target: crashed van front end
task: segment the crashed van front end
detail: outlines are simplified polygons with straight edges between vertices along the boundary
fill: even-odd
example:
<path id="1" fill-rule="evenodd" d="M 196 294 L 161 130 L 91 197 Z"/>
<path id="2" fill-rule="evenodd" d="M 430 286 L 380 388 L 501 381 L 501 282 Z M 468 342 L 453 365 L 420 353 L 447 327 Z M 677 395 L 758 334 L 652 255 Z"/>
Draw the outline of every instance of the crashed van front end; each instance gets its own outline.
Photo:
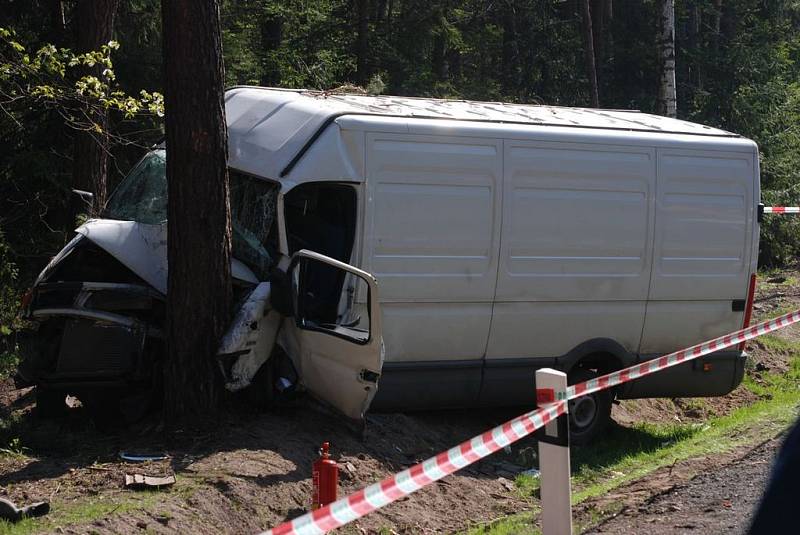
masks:
<path id="1" fill-rule="evenodd" d="M 352 255 L 357 215 L 357 190 L 350 184 L 313 183 L 294 188 L 284 197 L 280 183 L 230 169 L 232 241 L 231 271 L 234 297 L 229 326 L 214 357 L 221 382 L 229 392 L 243 392 L 259 407 L 269 406 L 276 397 L 302 388 L 353 420 L 361 420 L 376 392 L 383 360 L 379 305 L 375 278 L 346 262 Z M 75 395 L 96 419 L 113 422 L 135 421 L 163 399 L 166 350 L 167 240 L 165 150 L 157 149 L 147 154 L 113 193 L 101 218 L 89 220 L 76 230 L 77 236 L 45 267 L 26 298 L 23 315 L 38 327 L 16 377 L 17 387 L 36 386 L 37 411 L 43 415 L 57 415 L 66 409 L 65 397 Z"/>
<path id="2" fill-rule="evenodd" d="M 62 409 L 66 394 L 76 395 L 87 405 L 103 405 L 97 394 L 104 390 L 124 394 L 128 392 L 144 393 L 152 389 L 154 377 L 164 355 L 164 295 L 87 237 L 91 224 L 81 228 L 81 232 L 55 257 L 39 277 L 26 299 L 23 315 L 34 323 L 37 330 L 14 379 L 18 387 L 37 386 L 37 402 L 40 413 L 55 413 Z M 142 400 L 137 400 L 132 406 L 139 406 Z"/>

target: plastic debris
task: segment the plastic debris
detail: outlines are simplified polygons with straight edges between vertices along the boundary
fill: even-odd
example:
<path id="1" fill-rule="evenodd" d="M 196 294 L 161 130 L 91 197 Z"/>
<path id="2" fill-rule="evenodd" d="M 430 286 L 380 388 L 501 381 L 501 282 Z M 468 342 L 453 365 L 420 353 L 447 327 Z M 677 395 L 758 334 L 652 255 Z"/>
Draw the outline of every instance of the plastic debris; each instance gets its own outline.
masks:
<path id="1" fill-rule="evenodd" d="M 176 480 L 174 475 L 158 476 L 149 476 L 141 474 L 125 474 L 125 481 L 124 486 L 127 488 L 136 489 L 155 488 L 159 488 L 175 484 Z"/>

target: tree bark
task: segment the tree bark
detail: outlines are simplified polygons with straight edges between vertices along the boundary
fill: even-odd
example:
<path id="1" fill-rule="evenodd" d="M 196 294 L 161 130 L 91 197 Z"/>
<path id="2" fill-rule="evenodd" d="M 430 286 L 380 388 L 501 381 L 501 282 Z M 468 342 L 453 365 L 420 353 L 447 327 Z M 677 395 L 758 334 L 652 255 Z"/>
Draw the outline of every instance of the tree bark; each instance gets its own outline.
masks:
<path id="1" fill-rule="evenodd" d="M 230 266 L 231 228 L 227 163 L 227 135 L 224 105 L 224 68 L 222 58 L 219 0 L 162 0 L 162 7 L 168 198 L 168 243 L 167 358 L 165 366 L 165 421 L 170 425 L 203 420 L 215 409 L 218 392 L 218 377 L 214 360 L 219 341 L 230 320 L 232 295 Z"/>
<path id="2" fill-rule="evenodd" d="M 77 132 L 75 136 L 73 156 L 73 188 L 91 191 L 94 195 L 92 214 L 98 214 L 105 204 L 107 188 L 108 148 L 108 114 L 104 111 L 86 109 L 86 121 L 92 124 L 84 131 Z M 98 49 L 112 39 L 113 23 L 119 0 L 80 0 L 75 7 L 74 18 L 77 51 L 82 53 Z M 101 76 L 100 66 L 86 70 L 86 74 Z"/>
<path id="3" fill-rule="evenodd" d="M 720 38 L 721 22 L 723 6 L 723 0 L 713 0 L 714 7 L 711 24 L 713 33 L 712 38 L 712 47 L 715 53 L 718 51 Z"/>
<path id="4" fill-rule="evenodd" d="M 595 108 L 599 108 L 599 98 L 598 85 L 594 46 L 590 0 L 581 0 L 582 16 L 581 15 L 585 65 L 590 88 L 591 107 Z"/>
<path id="5" fill-rule="evenodd" d="M 50 35 L 49 42 L 58 47 L 64 46 L 64 39 L 66 27 L 66 20 L 63 0 L 49 0 L 50 10 Z"/>
<path id="6" fill-rule="evenodd" d="M 518 86 L 517 79 L 517 69 L 519 54 L 517 41 L 516 20 L 516 14 L 513 0 L 507 0 L 503 10 L 502 63 L 501 65 L 502 75 L 501 81 L 504 92 L 508 93 L 517 91 Z"/>
<path id="7" fill-rule="evenodd" d="M 590 5 L 590 10 L 592 18 L 592 26 L 593 46 L 595 57 L 595 61 L 596 65 L 602 65 L 605 59 L 605 44 L 606 22 L 606 0 L 594 0 Z"/>
<path id="8" fill-rule="evenodd" d="M 261 22 L 260 28 L 262 52 L 261 62 L 262 66 L 261 80 L 260 81 L 262 86 L 276 86 L 280 84 L 281 78 L 280 66 L 275 56 L 275 52 L 280 48 L 283 34 L 283 21 L 281 16 L 277 14 L 265 14 Z"/>
<path id="9" fill-rule="evenodd" d="M 658 108 L 658 113 L 671 117 L 677 117 L 677 110 L 675 48 L 675 31 L 674 0 L 661 0 L 661 12 L 658 43 L 659 48 L 661 77 L 659 89 Z"/>
<path id="10" fill-rule="evenodd" d="M 700 64 L 697 59 L 699 56 L 699 50 L 701 23 L 700 0 L 691 0 L 688 7 L 689 11 L 688 36 L 688 47 L 692 61 L 688 62 L 685 54 L 681 61 L 687 61 L 688 81 L 693 91 L 702 89 L 702 76 Z"/>
<path id="11" fill-rule="evenodd" d="M 356 51 L 357 66 L 356 81 L 359 86 L 364 87 L 369 82 L 368 63 L 368 42 L 369 20 L 369 11 L 368 0 L 356 0 L 357 18 L 357 28 Z"/>

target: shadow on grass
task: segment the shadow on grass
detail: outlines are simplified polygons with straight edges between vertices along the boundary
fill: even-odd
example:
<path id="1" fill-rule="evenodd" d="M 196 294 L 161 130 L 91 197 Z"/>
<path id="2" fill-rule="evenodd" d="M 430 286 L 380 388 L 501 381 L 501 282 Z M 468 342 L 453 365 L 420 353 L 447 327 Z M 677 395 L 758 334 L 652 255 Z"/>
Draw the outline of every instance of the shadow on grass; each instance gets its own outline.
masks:
<path id="1" fill-rule="evenodd" d="M 637 424 L 631 427 L 625 427 L 613 422 L 604 437 L 591 445 L 572 449 L 571 456 L 571 464 L 574 473 L 590 470 L 596 470 L 613 465 L 628 457 L 655 452 L 674 443 L 691 438 L 700 432 L 702 426 L 682 424 L 655 425 L 649 424 Z"/>

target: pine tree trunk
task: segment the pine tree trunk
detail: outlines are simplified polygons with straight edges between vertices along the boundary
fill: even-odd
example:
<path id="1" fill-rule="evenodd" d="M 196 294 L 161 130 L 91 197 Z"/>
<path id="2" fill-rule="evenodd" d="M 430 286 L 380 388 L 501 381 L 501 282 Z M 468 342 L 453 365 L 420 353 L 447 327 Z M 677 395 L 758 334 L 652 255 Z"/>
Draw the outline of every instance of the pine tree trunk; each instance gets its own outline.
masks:
<path id="1" fill-rule="evenodd" d="M 675 33 L 674 0 L 661 0 L 661 14 L 658 40 L 660 60 L 661 80 L 659 89 L 658 112 L 663 115 L 673 118 L 677 116 L 677 110 L 675 48 Z"/>
<path id="2" fill-rule="evenodd" d="M 518 88 L 517 75 L 517 67 L 519 55 L 517 40 L 516 21 L 516 15 L 514 3 L 511 0 L 504 6 L 502 15 L 503 19 L 502 54 L 501 72 L 502 76 L 501 81 L 503 89 L 505 93 L 516 93 Z"/>
<path id="3" fill-rule="evenodd" d="M 594 0 L 590 6 L 592 18 L 592 26 L 593 46 L 595 57 L 595 64 L 602 66 L 605 59 L 605 44 L 606 22 L 606 0 Z"/>
<path id="4" fill-rule="evenodd" d="M 162 0 L 168 196 L 168 237 L 167 360 L 165 370 L 165 393 L 164 416 L 168 424 L 200 421 L 214 411 L 218 392 L 218 377 L 214 360 L 219 341 L 229 323 L 232 296 L 230 267 L 231 229 L 227 164 L 227 135 L 223 95 L 224 85 L 219 6 L 218 0 Z"/>
<path id="5" fill-rule="evenodd" d="M 368 0 L 356 0 L 357 16 L 357 28 L 356 51 L 357 66 L 356 79 L 358 86 L 365 87 L 369 81 L 369 76 L 367 64 L 368 51 L 369 11 Z"/>
<path id="6" fill-rule="evenodd" d="M 595 108 L 599 108 L 599 99 L 597 75 L 594 48 L 594 44 L 590 4 L 590 0 L 581 0 L 582 16 L 582 28 L 584 51 L 584 56 L 587 76 L 589 81 L 590 91 L 591 107 Z"/>
<path id="7" fill-rule="evenodd" d="M 49 42 L 58 47 L 64 47 L 64 37 L 66 26 L 66 20 L 63 0 L 50 0 L 50 33 Z"/>
<path id="8" fill-rule="evenodd" d="M 712 49 L 716 52 L 718 51 L 721 31 L 721 22 L 723 7 L 723 0 L 713 0 L 714 7 L 711 26 L 713 31 L 712 42 Z"/>
<path id="9" fill-rule="evenodd" d="M 280 85 L 281 78 L 280 65 L 276 58 L 276 51 L 280 48 L 283 34 L 283 20 L 281 15 L 277 14 L 264 14 L 260 27 L 261 41 L 261 65 L 262 69 L 260 80 L 262 86 L 276 86 Z"/>
<path id="10" fill-rule="evenodd" d="M 688 77 L 689 83 L 693 91 L 702 90 L 702 74 L 700 64 L 698 60 L 700 50 L 699 50 L 701 23 L 700 0 L 691 0 L 689 4 L 688 43 L 688 49 L 690 50 L 692 61 L 688 63 L 687 69 L 689 74 Z M 681 61 L 686 61 L 685 56 Z"/>
<path id="11" fill-rule="evenodd" d="M 76 133 L 74 142 L 73 161 L 73 188 L 91 191 L 94 195 L 92 214 L 98 214 L 105 204 L 107 189 L 108 149 L 108 116 L 105 111 L 91 110 L 87 109 L 85 120 L 92 123 L 85 130 Z M 112 39 L 113 23 L 119 0 L 78 0 L 73 17 L 76 35 L 77 51 L 82 53 L 98 49 Z M 86 70 L 86 74 L 101 76 L 100 66 Z"/>

